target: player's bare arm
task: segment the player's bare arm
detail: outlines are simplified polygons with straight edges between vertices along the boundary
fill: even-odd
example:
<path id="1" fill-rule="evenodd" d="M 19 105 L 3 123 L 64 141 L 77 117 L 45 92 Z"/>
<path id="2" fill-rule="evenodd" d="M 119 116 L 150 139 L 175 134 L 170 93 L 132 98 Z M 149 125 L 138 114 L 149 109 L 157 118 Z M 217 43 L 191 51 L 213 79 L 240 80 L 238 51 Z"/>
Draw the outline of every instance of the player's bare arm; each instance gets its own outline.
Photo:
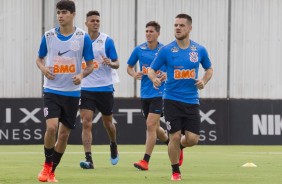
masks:
<path id="1" fill-rule="evenodd" d="M 36 63 L 38 67 L 41 71 L 44 76 L 50 80 L 54 80 L 55 78 L 55 76 L 52 71 L 53 67 L 49 66 L 50 67 L 46 67 L 44 64 L 44 58 L 37 57 L 39 58 L 36 59 Z"/>
<path id="2" fill-rule="evenodd" d="M 102 64 L 107 65 L 113 69 L 118 69 L 119 67 L 119 61 L 118 60 L 114 60 L 112 61 L 111 59 L 104 56 L 102 56 L 103 60 Z"/>
<path id="3" fill-rule="evenodd" d="M 133 67 L 133 66 L 128 65 L 127 69 L 127 73 L 134 78 L 138 80 L 141 80 L 143 75 L 143 73 L 141 72 L 136 72 Z"/>
<path id="4" fill-rule="evenodd" d="M 206 70 L 204 75 L 202 79 L 196 80 L 195 86 L 196 84 L 197 88 L 201 90 L 202 88 L 203 90 L 205 86 L 211 78 L 213 74 L 213 68 L 210 68 Z"/>
<path id="5" fill-rule="evenodd" d="M 153 87 L 156 89 L 158 89 L 159 85 L 160 87 L 162 82 L 161 78 L 158 78 L 155 70 L 151 68 L 149 68 L 148 72 L 148 76 L 153 83 Z"/>

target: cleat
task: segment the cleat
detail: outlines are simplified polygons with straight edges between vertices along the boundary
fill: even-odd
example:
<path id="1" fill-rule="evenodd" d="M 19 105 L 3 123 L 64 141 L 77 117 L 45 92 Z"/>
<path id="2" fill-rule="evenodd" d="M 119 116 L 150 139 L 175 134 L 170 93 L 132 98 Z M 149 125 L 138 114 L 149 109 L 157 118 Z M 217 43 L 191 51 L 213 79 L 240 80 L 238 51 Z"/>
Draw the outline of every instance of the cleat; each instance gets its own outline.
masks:
<path id="1" fill-rule="evenodd" d="M 88 161 L 81 161 L 80 163 L 80 167 L 83 169 L 94 169 L 94 167 L 93 163 L 92 163 Z"/>
<path id="2" fill-rule="evenodd" d="M 43 167 L 39 174 L 38 175 L 38 180 L 41 182 L 46 182 L 48 179 L 50 173 L 52 169 L 52 164 L 53 166 L 52 162 L 51 164 L 44 163 Z"/>
<path id="3" fill-rule="evenodd" d="M 119 159 L 119 157 L 117 148 L 116 144 L 115 146 L 110 145 L 110 149 L 111 153 L 110 160 L 112 165 L 116 165 L 118 163 Z"/>
<path id="4" fill-rule="evenodd" d="M 183 149 L 180 150 L 179 162 L 179 166 L 181 166 L 183 162 Z"/>
<path id="5" fill-rule="evenodd" d="M 181 174 L 179 173 L 174 172 L 171 177 L 171 180 L 174 181 L 181 181 Z"/>
<path id="6" fill-rule="evenodd" d="M 113 157 L 110 158 L 111 162 L 112 165 L 116 165 L 118 163 L 119 159 L 119 155 L 117 155 L 116 158 L 111 158 Z"/>
<path id="7" fill-rule="evenodd" d="M 56 180 L 54 172 L 50 172 L 47 182 L 58 182 L 58 180 Z"/>
<path id="8" fill-rule="evenodd" d="M 148 162 L 144 160 L 140 160 L 139 162 L 134 163 L 134 167 L 138 168 L 140 170 L 148 170 Z"/>

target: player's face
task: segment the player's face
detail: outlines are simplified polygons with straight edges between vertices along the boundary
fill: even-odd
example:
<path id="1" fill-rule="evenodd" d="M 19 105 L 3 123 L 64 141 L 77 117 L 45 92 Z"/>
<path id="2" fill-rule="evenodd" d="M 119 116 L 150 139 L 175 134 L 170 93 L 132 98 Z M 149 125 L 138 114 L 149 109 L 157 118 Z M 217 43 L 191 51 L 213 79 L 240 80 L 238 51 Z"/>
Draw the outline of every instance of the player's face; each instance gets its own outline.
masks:
<path id="1" fill-rule="evenodd" d="M 188 23 L 187 19 L 181 18 L 177 18 L 175 19 L 174 28 L 175 38 L 178 40 L 182 40 L 186 38 L 189 38 L 189 33 L 190 33 L 192 29 L 192 25 L 189 23 Z"/>
<path id="2" fill-rule="evenodd" d="M 85 23 L 88 28 L 88 31 L 91 32 L 98 32 L 100 27 L 100 17 L 96 15 L 92 15 L 92 16 L 87 17 L 86 23 Z"/>
<path id="3" fill-rule="evenodd" d="M 75 15 L 75 13 L 70 13 L 70 11 L 66 10 L 61 10 L 57 9 L 57 19 L 60 26 L 65 26 L 71 24 L 73 24 L 73 20 Z"/>
<path id="4" fill-rule="evenodd" d="M 153 42 L 157 41 L 160 33 L 156 31 L 155 27 L 151 26 L 148 26 L 146 29 L 146 36 L 147 42 Z"/>

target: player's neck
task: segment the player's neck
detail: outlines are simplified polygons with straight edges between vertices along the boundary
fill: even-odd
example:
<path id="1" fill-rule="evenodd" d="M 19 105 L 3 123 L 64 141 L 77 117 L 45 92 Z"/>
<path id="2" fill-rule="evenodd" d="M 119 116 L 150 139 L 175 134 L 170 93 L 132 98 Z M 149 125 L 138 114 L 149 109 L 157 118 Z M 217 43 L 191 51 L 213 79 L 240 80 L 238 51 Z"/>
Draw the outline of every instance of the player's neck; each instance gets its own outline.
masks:
<path id="1" fill-rule="evenodd" d="M 181 49 L 187 49 L 190 45 L 190 40 L 188 36 L 187 38 L 180 40 L 176 39 L 176 41 L 178 45 Z"/>
<path id="2" fill-rule="evenodd" d="M 99 35 L 99 31 L 95 32 L 97 31 L 93 32 L 94 31 L 90 32 L 89 31 L 89 35 L 91 39 L 92 40 L 96 40 L 97 39 Z"/>
<path id="3" fill-rule="evenodd" d="M 63 36 L 67 36 L 73 34 L 75 30 L 75 27 L 72 25 L 69 25 L 65 26 L 60 26 L 60 34 L 65 35 Z"/>
<path id="4" fill-rule="evenodd" d="M 154 50 L 158 45 L 158 41 L 154 41 L 152 42 L 147 42 L 147 45 L 149 49 Z"/>

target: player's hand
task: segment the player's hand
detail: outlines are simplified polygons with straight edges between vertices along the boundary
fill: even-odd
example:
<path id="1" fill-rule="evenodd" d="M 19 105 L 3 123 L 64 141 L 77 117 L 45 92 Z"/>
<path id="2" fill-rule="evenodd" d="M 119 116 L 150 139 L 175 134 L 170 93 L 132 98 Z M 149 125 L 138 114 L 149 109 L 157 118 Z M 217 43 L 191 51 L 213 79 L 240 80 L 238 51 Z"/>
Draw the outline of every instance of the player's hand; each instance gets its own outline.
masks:
<path id="1" fill-rule="evenodd" d="M 141 80 L 143 75 L 143 73 L 141 72 L 137 72 L 134 74 L 134 78 L 138 80 Z"/>
<path id="2" fill-rule="evenodd" d="M 83 77 L 83 74 L 81 73 L 72 77 L 73 81 L 73 82 L 75 85 L 79 85 L 80 84 Z"/>
<path id="3" fill-rule="evenodd" d="M 196 83 L 195 84 L 199 90 L 204 89 L 205 85 L 205 82 L 204 81 L 200 79 L 196 79 Z"/>
<path id="4" fill-rule="evenodd" d="M 162 81 L 160 82 L 164 82 L 167 78 L 167 76 L 166 72 L 160 72 L 160 75 L 159 73 L 158 78 Z"/>
<path id="5" fill-rule="evenodd" d="M 161 86 L 162 81 L 160 80 L 161 79 L 156 77 L 152 82 L 153 82 L 153 87 L 158 90 L 159 88 L 159 86 Z"/>
<path id="6" fill-rule="evenodd" d="M 45 66 L 41 68 L 41 70 L 43 74 L 46 78 L 50 80 L 54 80 L 55 79 L 55 75 L 53 73 L 53 67 L 49 66 L 45 67 L 47 66 Z"/>
<path id="7" fill-rule="evenodd" d="M 110 61 L 112 60 L 104 56 L 102 56 L 103 61 L 102 62 L 103 65 L 111 66 L 112 61 Z"/>

